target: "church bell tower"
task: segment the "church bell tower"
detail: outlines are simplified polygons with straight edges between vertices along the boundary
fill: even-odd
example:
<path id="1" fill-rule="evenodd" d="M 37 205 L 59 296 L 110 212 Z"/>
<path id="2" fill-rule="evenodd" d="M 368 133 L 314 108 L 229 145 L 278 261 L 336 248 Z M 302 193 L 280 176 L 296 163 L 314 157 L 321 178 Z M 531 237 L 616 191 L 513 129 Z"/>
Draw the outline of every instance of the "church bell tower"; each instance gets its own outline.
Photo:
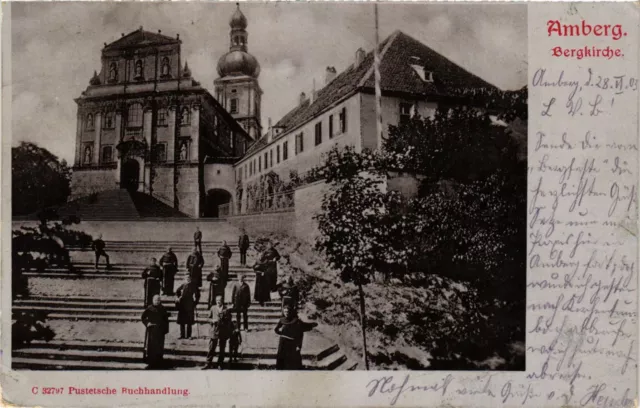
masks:
<path id="1" fill-rule="evenodd" d="M 248 36 L 247 27 L 247 20 L 237 3 L 237 8 L 231 18 L 230 23 L 230 50 L 218 60 L 217 70 L 219 77 L 214 81 L 215 97 L 254 140 L 260 138 L 262 132 L 260 123 L 262 91 L 258 82 L 258 78 L 260 71 L 260 66 L 255 57 L 247 51 Z"/>

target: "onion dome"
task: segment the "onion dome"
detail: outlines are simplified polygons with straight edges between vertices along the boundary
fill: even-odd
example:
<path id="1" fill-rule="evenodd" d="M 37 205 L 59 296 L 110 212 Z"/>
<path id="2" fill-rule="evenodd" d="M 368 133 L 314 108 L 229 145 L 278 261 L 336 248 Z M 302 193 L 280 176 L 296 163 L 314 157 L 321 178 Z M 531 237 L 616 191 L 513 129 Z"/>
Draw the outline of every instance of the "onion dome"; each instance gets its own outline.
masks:
<path id="1" fill-rule="evenodd" d="M 239 8 L 239 3 L 236 3 L 237 7 L 236 11 L 233 14 L 229 23 L 232 29 L 242 29 L 242 30 L 246 29 L 248 24 L 246 18 Z"/>
<path id="2" fill-rule="evenodd" d="M 240 76 L 245 75 L 257 78 L 260 72 L 260 66 L 255 57 L 245 51 L 239 50 L 234 50 L 225 54 L 218 60 L 217 71 L 220 77 L 231 76 Z"/>
<path id="3" fill-rule="evenodd" d="M 96 71 L 94 69 L 94 73 L 93 76 L 90 80 L 90 85 L 95 86 L 100 85 L 101 83 L 101 82 Z"/>

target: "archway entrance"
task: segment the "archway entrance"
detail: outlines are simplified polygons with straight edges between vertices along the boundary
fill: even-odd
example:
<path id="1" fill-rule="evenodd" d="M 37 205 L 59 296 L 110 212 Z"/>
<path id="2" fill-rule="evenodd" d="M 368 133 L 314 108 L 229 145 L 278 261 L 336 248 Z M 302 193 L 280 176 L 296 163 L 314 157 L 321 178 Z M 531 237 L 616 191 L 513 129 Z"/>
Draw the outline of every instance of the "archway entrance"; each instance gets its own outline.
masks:
<path id="1" fill-rule="evenodd" d="M 120 184 L 121 188 L 126 189 L 130 191 L 137 191 L 139 186 L 139 178 L 140 166 L 138 162 L 134 159 L 128 159 L 122 163 L 121 170 L 121 180 Z"/>
<path id="2" fill-rule="evenodd" d="M 229 214 L 220 214 L 219 210 L 219 206 L 227 204 L 229 207 L 229 211 L 231 210 L 230 206 L 232 197 L 230 193 L 225 190 L 221 189 L 211 189 L 207 191 L 205 200 L 204 217 L 216 218 Z"/>

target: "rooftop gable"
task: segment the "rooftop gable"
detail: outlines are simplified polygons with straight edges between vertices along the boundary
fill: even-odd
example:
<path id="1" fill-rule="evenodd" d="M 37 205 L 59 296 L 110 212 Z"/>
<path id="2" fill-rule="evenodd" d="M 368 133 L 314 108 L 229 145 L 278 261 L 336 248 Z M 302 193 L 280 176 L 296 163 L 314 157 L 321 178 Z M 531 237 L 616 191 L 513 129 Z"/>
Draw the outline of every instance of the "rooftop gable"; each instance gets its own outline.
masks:
<path id="1" fill-rule="evenodd" d="M 181 40 L 166 36 L 159 33 L 155 33 L 144 31 L 141 26 L 139 29 L 132 32 L 109 44 L 104 47 L 104 50 L 114 50 L 132 48 L 154 45 L 160 45 L 179 44 Z"/>

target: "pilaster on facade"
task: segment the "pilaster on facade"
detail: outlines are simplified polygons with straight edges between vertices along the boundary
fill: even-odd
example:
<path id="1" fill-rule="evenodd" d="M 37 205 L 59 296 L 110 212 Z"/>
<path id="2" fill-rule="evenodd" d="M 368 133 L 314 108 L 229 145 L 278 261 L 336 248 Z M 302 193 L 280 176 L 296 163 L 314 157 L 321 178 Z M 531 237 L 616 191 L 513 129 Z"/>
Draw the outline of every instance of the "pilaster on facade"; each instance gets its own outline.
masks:
<path id="1" fill-rule="evenodd" d="M 93 153 L 94 153 L 93 162 L 97 165 L 101 165 L 101 142 L 102 120 L 102 112 L 97 112 L 94 117 L 95 141 Z"/>
<path id="2" fill-rule="evenodd" d="M 153 112 L 151 107 L 146 107 L 143 112 L 143 137 L 147 144 L 150 148 L 152 145 L 152 126 Z"/>
<path id="3" fill-rule="evenodd" d="M 168 108 L 168 127 L 169 137 L 167 145 L 167 161 L 171 163 L 175 162 L 175 149 L 177 141 L 176 128 L 176 112 L 177 106 L 172 104 Z"/>
<path id="4" fill-rule="evenodd" d="M 190 151 L 189 160 L 192 161 L 199 162 L 200 158 L 199 149 L 199 143 L 200 110 L 201 106 L 198 104 L 193 104 L 191 107 L 191 113 L 190 130 L 191 136 Z"/>

